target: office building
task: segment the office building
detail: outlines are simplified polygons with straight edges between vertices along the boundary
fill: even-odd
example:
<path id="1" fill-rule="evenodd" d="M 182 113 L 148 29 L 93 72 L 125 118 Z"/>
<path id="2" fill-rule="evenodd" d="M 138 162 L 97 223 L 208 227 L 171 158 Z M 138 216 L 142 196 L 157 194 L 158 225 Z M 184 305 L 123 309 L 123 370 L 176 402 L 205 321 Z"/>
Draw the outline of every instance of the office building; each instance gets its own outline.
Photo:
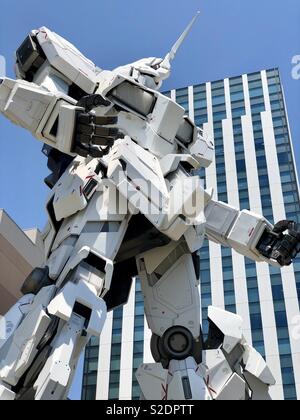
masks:
<path id="1" fill-rule="evenodd" d="M 205 179 L 207 188 L 214 188 L 214 197 L 235 206 L 261 213 L 273 223 L 288 218 L 300 222 L 299 186 L 283 90 L 278 69 L 277 68 L 166 92 L 176 100 L 206 133 L 215 139 L 216 153 L 215 162 L 206 170 L 200 170 L 200 176 Z M 256 264 L 233 251 L 207 241 L 201 251 L 201 273 L 200 280 L 201 310 L 203 330 L 207 335 L 207 306 L 212 305 L 240 314 L 244 321 L 244 333 L 247 339 L 266 359 L 277 381 L 271 392 L 273 399 L 300 399 L 300 338 L 298 333 L 300 285 L 300 258 L 291 266 L 280 270 L 264 264 Z M 86 352 L 83 383 L 83 399 L 139 399 L 139 389 L 134 373 L 142 361 L 151 362 L 150 341 L 151 335 L 143 314 L 143 300 L 139 282 L 133 286 L 128 305 L 110 314 L 100 341 L 93 340 Z"/>
<path id="2" fill-rule="evenodd" d="M 8 215 L 5 211 L 0 209 L 0 298 L 0 315 L 3 315 L 21 296 L 20 289 L 25 279 L 34 268 L 43 264 L 44 258 L 42 251 L 42 247 L 40 239 L 40 234 L 38 230 L 34 229 L 23 232 Z"/>

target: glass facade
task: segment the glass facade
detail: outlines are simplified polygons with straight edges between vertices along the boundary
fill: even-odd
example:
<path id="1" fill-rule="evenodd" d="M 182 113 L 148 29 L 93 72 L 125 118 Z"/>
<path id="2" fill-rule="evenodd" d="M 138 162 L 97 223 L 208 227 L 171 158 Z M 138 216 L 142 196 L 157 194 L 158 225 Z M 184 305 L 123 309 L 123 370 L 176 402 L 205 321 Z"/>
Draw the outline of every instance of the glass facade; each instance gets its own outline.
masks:
<path id="1" fill-rule="evenodd" d="M 176 102 L 180 105 L 186 110 L 186 114 L 190 113 L 189 112 L 189 103 L 188 88 L 183 88 L 185 89 L 180 89 L 176 91 Z"/>
<path id="2" fill-rule="evenodd" d="M 174 91 L 177 102 L 185 108 L 187 115 L 190 111 L 190 103 L 194 104 L 193 112 L 197 125 L 204 128 L 209 121 L 212 125 L 215 143 L 216 187 L 219 201 L 228 202 L 228 181 L 225 158 L 226 140 L 223 130 L 223 120 L 228 119 L 232 122 L 233 142 L 234 146 L 238 191 L 236 191 L 241 209 L 250 209 L 250 194 L 247 167 L 247 145 L 244 137 L 243 118 L 246 114 L 245 76 L 248 84 L 247 98 L 250 97 L 250 114 L 256 159 L 257 173 L 263 214 L 269 221 L 274 222 L 273 205 L 271 197 L 270 173 L 268 169 L 266 143 L 263 127 L 262 114 L 266 109 L 265 94 L 261 71 L 244 76 L 229 78 L 229 103 L 231 115 L 227 115 L 228 107 L 228 96 L 225 92 L 225 81 L 221 80 L 208 84 L 198 84 L 191 89 L 185 88 Z M 298 187 L 284 98 L 278 69 L 267 70 L 267 78 L 278 160 L 274 165 L 278 165 L 280 173 L 286 214 L 288 219 L 297 220 L 300 224 L 300 204 Z M 289 400 L 297 398 L 285 299 L 284 297 L 282 272 L 270 266 L 269 271 L 276 324 L 281 372 L 282 376 L 284 397 Z M 258 270 L 255 262 L 242 257 L 245 271 L 245 281 L 247 292 L 247 303 L 249 311 L 253 346 L 265 357 L 266 354 L 262 312 L 262 303 L 259 288 Z M 136 282 L 134 325 L 132 399 L 139 399 L 140 391 L 135 376 L 135 371 L 144 360 L 144 311 L 143 298 L 139 281 Z M 205 337 L 208 332 L 207 312 L 209 306 L 213 304 L 210 263 L 211 251 L 207 239 L 201 250 L 200 280 L 202 323 L 202 327 Z M 114 313 L 109 397 L 114 400 L 119 397 L 121 343 L 122 331 L 122 308 Z M 236 312 L 236 295 L 233 262 L 233 254 L 230 248 L 220 247 L 222 264 L 225 310 Z M 95 395 L 96 368 L 98 355 L 95 350 L 97 343 L 94 339 L 87 348 L 83 384 L 83 399 L 92 399 Z M 300 300 L 300 257 L 293 266 L 296 280 L 298 297 Z M 201 169 L 198 173 L 208 187 L 207 170 Z M 171 92 L 167 92 L 167 96 L 171 97 Z M 211 101 L 212 107 L 207 109 Z"/>
<path id="3" fill-rule="evenodd" d="M 123 312 L 123 308 L 119 308 L 114 311 L 113 315 L 112 336 L 111 356 L 110 367 L 109 390 L 109 400 L 119 400 L 120 369 L 121 363 L 122 338 L 122 334 Z"/>
<path id="4" fill-rule="evenodd" d="M 134 337 L 133 362 L 133 371 L 132 394 L 132 400 L 139 400 L 141 391 L 138 383 L 136 379 L 136 372 L 139 367 L 143 362 L 144 354 L 144 301 L 140 282 L 137 278 L 136 282 L 135 303 Z"/>
<path id="5" fill-rule="evenodd" d="M 210 255 L 209 244 L 207 240 L 206 240 L 203 245 L 200 251 L 200 281 L 201 299 L 202 321 L 202 329 L 205 339 L 207 338 L 209 326 L 208 319 L 208 307 L 212 305 L 211 281 L 210 264 Z"/>
<path id="6" fill-rule="evenodd" d="M 217 181 L 217 186 L 218 200 L 224 202 L 228 203 L 227 184 L 224 150 L 224 140 L 222 120 L 226 119 L 227 115 L 225 97 L 225 87 L 223 79 L 222 81 L 213 82 L 211 85 L 213 120 L 215 147 L 215 157 Z M 221 251 L 222 257 L 223 276 L 224 288 L 224 295 L 225 309 L 232 312 L 236 312 L 236 308 L 234 284 L 233 270 L 232 253 L 231 249 L 222 247 Z"/>
<path id="7" fill-rule="evenodd" d="M 282 86 L 278 69 L 272 69 L 267 71 L 268 88 L 269 92 L 276 145 L 285 209 L 287 219 L 295 220 L 300 223 L 300 208 L 299 191 L 297 181 L 290 136 Z M 271 268 L 272 293 L 275 307 L 279 349 L 285 399 L 291 400 L 297 398 L 290 343 L 288 325 L 283 289 L 281 271 Z M 298 257 L 294 264 L 294 269 L 298 294 L 299 299 L 299 290 L 300 258 Z"/>
<path id="8" fill-rule="evenodd" d="M 194 86 L 193 90 L 194 100 L 194 111 L 195 123 L 201 128 L 203 128 L 203 125 L 208 122 L 207 100 L 206 84 L 202 84 L 200 85 Z"/>
<path id="9" fill-rule="evenodd" d="M 98 371 L 99 349 L 99 338 L 93 337 L 86 348 L 85 353 L 85 357 L 83 377 L 82 398 L 84 400 L 95 400 L 96 396 L 97 380 Z"/>

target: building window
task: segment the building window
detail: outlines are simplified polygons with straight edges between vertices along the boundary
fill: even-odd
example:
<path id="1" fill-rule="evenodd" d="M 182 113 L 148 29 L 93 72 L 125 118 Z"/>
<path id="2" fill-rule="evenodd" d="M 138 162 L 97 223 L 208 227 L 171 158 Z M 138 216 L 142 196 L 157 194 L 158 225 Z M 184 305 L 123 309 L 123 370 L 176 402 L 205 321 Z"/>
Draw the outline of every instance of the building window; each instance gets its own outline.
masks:
<path id="1" fill-rule="evenodd" d="M 112 338 L 111 357 L 110 370 L 109 393 L 109 400 L 114 400 L 119 399 L 120 373 L 121 358 L 122 344 L 122 331 L 123 311 L 123 307 L 122 307 L 115 310 L 113 314 Z"/>
<path id="2" fill-rule="evenodd" d="M 176 91 L 176 102 L 185 109 L 187 115 L 189 112 L 189 101 L 188 88 L 184 88 Z"/>
<path id="3" fill-rule="evenodd" d="M 288 365 L 287 367 L 289 357 L 291 361 L 291 351 L 287 318 L 281 274 L 281 272 L 275 268 L 270 267 L 272 291 L 275 310 L 275 315 L 278 339 L 278 342 L 281 359 L 281 368 L 283 380 L 283 386 L 285 397 L 285 399 L 293 399 L 293 396 L 296 395 L 295 380 L 293 370 Z"/>
<path id="4" fill-rule="evenodd" d="M 99 339 L 95 337 L 92 337 L 86 348 L 85 353 L 84 369 L 83 376 L 82 399 L 85 400 L 96 400 L 97 377 L 98 367 L 99 345 Z"/>
<path id="5" fill-rule="evenodd" d="M 133 362 L 133 370 L 132 393 L 132 400 L 139 400 L 141 395 L 141 391 L 138 382 L 136 378 L 136 372 L 137 370 L 143 362 L 144 352 L 144 300 L 141 287 L 141 283 L 139 279 L 136 279 L 135 309 L 134 339 Z"/>
<path id="6" fill-rule="evenodd" d="M 252 333 L 252 337 L 253 347 L 265 358 L 265 353 L 264 338 L 262 321 L 259 292 L 258 285 L 256 263 L 246 258 L 245 259 L 245 263 L 247 282 L 248 298 L 249 304 L 250 320 Z"/>
<path id="7" fill-rule="evenodd" d="M 200 281 L 201 299 L 202 321 L 202 328 L 205 339 L 208 333 L 208 317 L 207 319 L 208 311 L 208 306 L 212 305 L 211 286 L 210 263 L 210 258 L 209 243 L 207 239 L 199 252 L 200 258 Z"/>

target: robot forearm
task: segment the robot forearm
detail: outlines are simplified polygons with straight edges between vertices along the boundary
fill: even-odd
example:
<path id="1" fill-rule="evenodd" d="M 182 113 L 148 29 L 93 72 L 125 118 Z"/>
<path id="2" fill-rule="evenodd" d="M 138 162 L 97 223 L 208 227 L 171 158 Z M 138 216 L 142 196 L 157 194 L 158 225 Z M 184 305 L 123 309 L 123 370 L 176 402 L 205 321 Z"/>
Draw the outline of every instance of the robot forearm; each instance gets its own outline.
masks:
<path id="1" fill-rule="evenodd" d="M 115 139 L 120 136 L 118 129 L 105 126 L 117 124 L 117 117 L 98 117 L 90 111 L 99 106 L 107 106 L 111 103 L 99 95 L 89 95 L 83 98 L 78 102 L 69 96 L 59 92 L 53 93 L 38 85 L 20 80 L 5 79 L 0 80 L 0 112 L 15 124 L 27 129 L 40 141 L 66 154 L 73 156 L 78 154 L 85 156 L 102 157 L 104 153 L 98 146 L 106 148 L 112 146 Z"/>
<path id="2" fill-rule="evenodd" d="M 206 223 L 206 233 L 209 239 L 223 245 L 234 249 L 241 254 L 251 259 L 259 262 L 266 261 L 270 262 L 270 260 L 263 256 L 257 249 L 257 245 L 263 234 L 267 230 L 272 231 L 273 227 L 264 217 L 248 211 L 246 210 L 241 211 L 227 204 L 212 200 L 205 209 Z"/>
<path id="3" fill-rule="evenodd" d="M 281 266 L 290 265 L 300 250 L 300 231 L 299 227 L 296 223 L 287 221 L 281 222 L 274 226 L 270 223 L 262 216 L 246 210 L 241 211 L 227 204 L 211 200 L 207 206 L 205 211 L 206 221 L 206 233 L 209 239 L 215 242 L 232 248 L 241 254 L 257 262 L 267 262 L 272 265 Z"/>
<path id="4" fill-rule="evenodd" d="M 39 140 L 67 154 L 72 154 L 72 146 L 77 108 L 76 103 L 72 98 L 60 93 L 53 93 L 35 84 L 20 80 L 14 80 L 6 78 L 0 82 L 0 112 L 14 123 L 28 130 Z"/>

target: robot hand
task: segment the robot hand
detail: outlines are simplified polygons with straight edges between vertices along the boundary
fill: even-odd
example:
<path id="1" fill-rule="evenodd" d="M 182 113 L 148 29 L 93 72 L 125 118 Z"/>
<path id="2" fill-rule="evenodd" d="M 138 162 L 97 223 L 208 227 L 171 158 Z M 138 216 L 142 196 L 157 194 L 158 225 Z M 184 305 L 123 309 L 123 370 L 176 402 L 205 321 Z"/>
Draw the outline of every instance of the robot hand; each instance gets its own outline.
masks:
<path id="1" fill-rule="evenodd" d="M 280 222 L 275 225 L 273 231 L 269 232 L 265 232 L 259 243 L 258 248 L 262 255 L 270 259 L 276 260 L 281 266 L 288 266 L 292 264 L 293 260 L 297 255 L 300 251 L 300 225 L 292 221 L 285 220 Z"/>
<path id="2" fill-rule="evenodd" d="M 170 75 L 171 71 L 171 66 L 170 62 L 167 58 L 163 59 L 159 58 L 151 57 L 150 58 L 146 58 L 125 66 L 120 67 L 114 70 L 115 73 L 122 75 L 133 78 L 137 82 L 150 89 L 159 90 L 162 85 L 162 82 L 167 79 Z"/>
<path id="3" fill-rule="evenodd" d="M 75 136 L 75 143 L 74 152 L 85 157 L 90 156 L 96 158 L 100 158 L 107 154 L 113 145 L 115 140 L 123 137 L 118 128 L 108 126 L 115 125 L 118 121 L 118 117 L 103 116 L 99 117 L 90 111 L 101 106 L 106 107 L 110 106 L 111 102 L 107 100 L 100 94 L 84 96 L 77 104 L 78 107 L 84 108 L 84 110 L 78 110 L 76 115 Z"/>
<path id="4" fill-rule="evenodd" d="M 137 81 L 151 88 L 158 89 L 161 87 L 163 81 L 167 79 L 170 75 L 171 69 L 171 65 L 169 61 L 165 59 L 157 58 L 149 58 L 138 61 L 133 64 L 133 77 L 137 79 Z"/>

